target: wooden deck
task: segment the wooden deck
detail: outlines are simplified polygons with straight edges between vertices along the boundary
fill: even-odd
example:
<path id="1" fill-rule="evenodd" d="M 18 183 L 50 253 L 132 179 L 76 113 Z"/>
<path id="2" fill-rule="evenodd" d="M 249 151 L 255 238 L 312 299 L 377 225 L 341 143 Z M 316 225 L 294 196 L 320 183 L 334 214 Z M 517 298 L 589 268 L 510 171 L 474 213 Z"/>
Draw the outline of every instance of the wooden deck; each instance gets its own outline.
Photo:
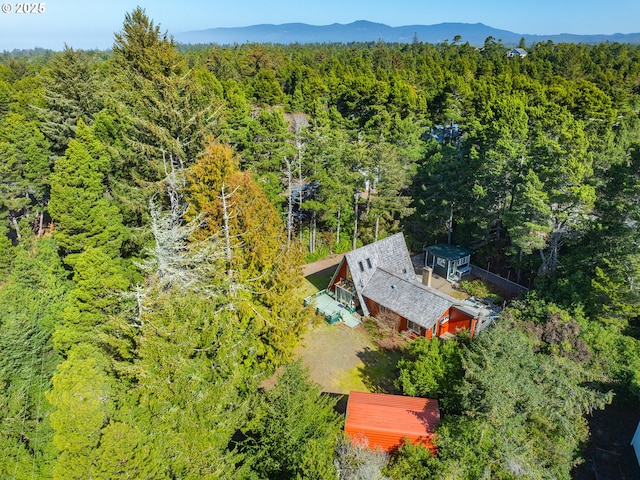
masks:
<path id="1" fill-rule="evenodd" d="M 361 322 L 360 316 L 354 313 L 349 312 L 346 308 L 325 291 L 320 291 L 309 300 L 314 305 L 320 314 L 321 314 L 326 318 L 333 318 L 337 316 L 340 318 L 340 321 L 351 328 L 357 327 Z"/>

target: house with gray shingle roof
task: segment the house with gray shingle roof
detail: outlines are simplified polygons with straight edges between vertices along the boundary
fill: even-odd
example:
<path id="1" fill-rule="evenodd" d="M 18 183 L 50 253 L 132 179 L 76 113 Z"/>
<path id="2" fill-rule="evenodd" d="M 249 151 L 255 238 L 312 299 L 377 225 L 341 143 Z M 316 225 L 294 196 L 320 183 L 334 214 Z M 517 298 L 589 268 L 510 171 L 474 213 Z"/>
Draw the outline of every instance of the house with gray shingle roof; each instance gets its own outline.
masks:
<path id="1" fill-rule="evenodd" d="M 522 58 L 527 57 L 528 53 L 525 49 L 521 48 L 513 48 L 515 49 L 508 50 L 505 55 L 509 58 Z"/>
<path id="2" fill-rule="evenodd" d="M 401 331 L 429 338 L 450 336 L 460 329 L 467 329 L 473 334 L 480 319 L 478 314 L 463 305 L 457 300 L 437 290 L 430 286 L 430 276 L 426 274 L 424 284 L 417 280 L 403 234 L 399 233 L 352 251 L 345 255 L 335 272 L 327 289 L 340 303 L 353 310 L 360 309 L 364 315 L 382 319 L 393 324 Z"/>

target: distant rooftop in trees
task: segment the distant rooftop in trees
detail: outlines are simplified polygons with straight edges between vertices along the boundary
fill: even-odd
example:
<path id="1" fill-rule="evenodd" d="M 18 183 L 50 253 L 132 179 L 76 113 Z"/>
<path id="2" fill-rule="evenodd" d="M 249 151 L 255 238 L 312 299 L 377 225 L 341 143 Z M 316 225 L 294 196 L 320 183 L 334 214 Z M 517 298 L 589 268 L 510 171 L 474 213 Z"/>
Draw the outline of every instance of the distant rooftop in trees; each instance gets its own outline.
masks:
<path id="1" fill-rule="evenodd" d="M 505 53 L 508 58 L 522 58 L 527 57 L 528 53 L 525 49 L 521 48 L 516 48 L 509 50 Z"/>

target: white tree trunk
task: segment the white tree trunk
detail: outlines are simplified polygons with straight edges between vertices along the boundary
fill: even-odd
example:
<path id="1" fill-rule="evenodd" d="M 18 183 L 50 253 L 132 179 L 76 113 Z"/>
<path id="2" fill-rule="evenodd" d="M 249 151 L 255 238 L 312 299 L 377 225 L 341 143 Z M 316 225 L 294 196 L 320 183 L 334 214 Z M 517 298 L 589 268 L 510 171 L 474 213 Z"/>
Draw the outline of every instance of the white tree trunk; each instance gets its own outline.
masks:
<path id="1" fill-rule="evenodd" d="M 447 223 L 448 233 L 448 242 L 449 246 L 451 244 L 452 234 L 453 213 L 453 203 L 450 208 L 450 214 L 449 219 Z"/>
<path id="2" fill-rule="evenodd" d="M 11 222 L 16 233 L 17 239 L 20 240 L 21 238 L 20 230 L 19 225 L 15 216 L 11 215 Z"/>
<path id="3" fill-rule="evenodd" d="M 223 184 L 221 188 L 221 197 L 223 209 L 223 230 L 225 241 L 225 258 L 227 263 L 228 273 L 230 273 L 230 268 L 232 257 L 231 245 L 230 241 L 229 214 L 227 200 L 230 196 L 225 193 L 226 186 Z"/>
<path id="4" fill-rule="evenodd" d="M 37 236 L 40 237 L 42 236 L 43 232 L 43 228 L 44 228 L 43 224 L 44 220 L 44 212 L 42 211 L 39 212 L 38 232 Z"/>
<path id="5" fill-rule="evenodd" d="M 516 283 L 520 284 L 522 271 L 522 264 L 523 254 L 523 250 L 524 249 L 520 248 L 519 257 L 519 265 L 517 271 Z"/>
<path id="6" fill-rule="evenodd" d="M 374 242 L 377 242 L 378 240 L 379 228 L 379 220 L 380 216 L 376 214 L 375 227 Z"/>
<path id="7" fill-rule="evenodd" d="M 340 242 L 340 237 L 341 217 L 341 208 L 339 205 L 337 215 L 337 221 L 336 240 L 336 244 L 337 246 Z"/>
<path id="8" fill-rule="evenodd" d="M 292 193 L 292 172 L 291 163 L 285 156 L 286 171 L 288 191 L 288 202 L 287 225 L 287 246 L 290 247 L 291 243 L 293 227 L 293 216 Z"/>
<path id="9" fill-rule="evenodd" d="M 315 211 L 312 215 L 312 218 L 310 222 L 309 231 L 309 250 L 310 254 L 315 252 L 316 240 L 316 216 Z"/>
<path id="10" fill-rule="evenodd" d="M 355 203 L 354 212 L 355 212 L 354 219 L 354 229 L 353 236 L 352 249 L 355 250 L 357 246 L 357 240 L 358 218 L 358 208 L 357 195 L 355 199 Z"/>

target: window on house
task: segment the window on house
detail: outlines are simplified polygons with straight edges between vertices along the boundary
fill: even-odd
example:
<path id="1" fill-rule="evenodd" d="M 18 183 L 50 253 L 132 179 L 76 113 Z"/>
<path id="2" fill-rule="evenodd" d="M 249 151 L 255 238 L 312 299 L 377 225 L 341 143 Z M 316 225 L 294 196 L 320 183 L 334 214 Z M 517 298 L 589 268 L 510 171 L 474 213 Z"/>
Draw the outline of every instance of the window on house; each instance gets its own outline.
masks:
<path id="1" fill-rule="evenodd" d="M 443 317 L 440 321 L 440 323 L 441 325 L 449 321 L 450 317 L 451 316 L 447 315 Z"/>
<path id="2" fill-rule="evenodd" d="M 433 325 L 431 334 L 433 338 L 436 334 L 437 327 L 437 323 Z"/>
<path id="3" fill-rule="evenodd" d="M 415 333 L 420 334 L 420 326 L 417 324 L 409 320 L 407 322 L 407 329 Z"/>
<path id="4" fill-rule="evenodd" d="M 362 261 L 359 261 L 358 264 L 361 272 L 364 272 L 364 267 Z"/>
<path id="5" fill-rule="evenodd" d="M 443 258 L 437 258 L 437 259 L 436 263 L 441 267 L 446 267 L 446 260 Z"/>
<path id="6" fill-rule="evenodd" d="M 372 269 L 372 263 L 370 259 L 371 258 L 367 258 L 366 260 L 367 266 L 370 269 Z"/>

